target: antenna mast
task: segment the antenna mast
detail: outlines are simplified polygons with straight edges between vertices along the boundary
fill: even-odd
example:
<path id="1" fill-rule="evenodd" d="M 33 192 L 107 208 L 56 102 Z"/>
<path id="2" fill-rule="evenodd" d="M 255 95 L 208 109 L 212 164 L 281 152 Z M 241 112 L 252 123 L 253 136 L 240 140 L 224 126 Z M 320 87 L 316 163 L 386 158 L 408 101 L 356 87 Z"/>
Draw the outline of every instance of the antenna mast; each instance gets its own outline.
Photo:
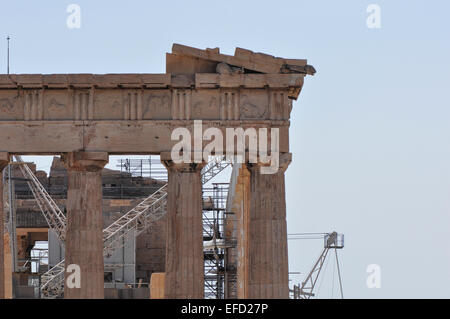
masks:
<path id="1" fill-rule="evenodd" d="M 7 38 L 7 74 L 11 73 L 10 72 L 9 63 L 10 57 L 9 59 L 10 49 L 9 44 L 10 40 L 10 36 L 7 36 L 6 40 Z"/>

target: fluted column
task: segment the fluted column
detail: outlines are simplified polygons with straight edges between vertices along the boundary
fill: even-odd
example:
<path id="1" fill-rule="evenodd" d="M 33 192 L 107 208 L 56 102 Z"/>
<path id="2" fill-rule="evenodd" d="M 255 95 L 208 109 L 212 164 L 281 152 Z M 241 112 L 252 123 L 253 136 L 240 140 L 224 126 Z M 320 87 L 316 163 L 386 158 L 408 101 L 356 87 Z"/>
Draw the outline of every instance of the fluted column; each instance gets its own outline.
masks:
<path id="1" fill-rule="evenodd" d="M 3 191 L 3 170 L 9 163 L 10 158 L 8 153 L 4 152 L 0 152 L 0 299 L 5 299 L 5 279 L 4 256 L 4 222 L 5 216 L 4 212 Z"/>
<path id="2" fill-rule="evenodd" d="M 65 252 L 65 266 L 67 270 L 70 265 L 80 266 L 80 287 L 71 287 L 67 284 L 67 280 L 71 273 L 66 271 L 66 281 L 64 293 L 66 299 L 100 299 L 104 298 L 103 229 L 102 204 L 102 178 L 101 173 L 102 169 L 108 162 L 108 154 L 101 152 L 78 152 L 64 154 L 62 158 L 65 165 L 68 170 L 68 187 L 66 208 L 67 212 L 67 222 Z"/>
<path id="3" fill-rule="evenodd" d="M 176 299 L 198 299 L 204 297 L 204 277 L 203 244 L 202 217 L 202 194 L 201 171 L 203 164 L 176 164 L 170 160 L 166 160 L 161 158 L 168 171 L 167 231 L 165 290 L 165 298 Z"/>
<path id="4" fill-rule="evenodd" d="M 247 298 L 289 299 L 288 274 L 288 258 L 286 213 L 285 190 L 285 171 L 291 160 L 291 153 L 280 154 L 280 167 L 277 173 L 271 174 L 261 174 L 261 164 L 247 164 L 250 174 L 250 204 L 248 230 L 248 287 Z"/>

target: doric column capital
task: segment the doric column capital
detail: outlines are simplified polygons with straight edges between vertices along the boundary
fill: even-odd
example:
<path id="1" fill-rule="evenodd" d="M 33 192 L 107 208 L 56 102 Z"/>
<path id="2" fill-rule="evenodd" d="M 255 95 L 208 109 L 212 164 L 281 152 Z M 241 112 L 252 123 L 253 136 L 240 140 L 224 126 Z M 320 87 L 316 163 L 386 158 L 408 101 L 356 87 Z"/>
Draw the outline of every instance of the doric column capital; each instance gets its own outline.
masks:
<path id="1" fill-rule="evenodd" d="M 62 161 L 64 165 L 68 170 L 83 171 L 88 171 L 93 172 L 101 170 L 109 161 L 109 154 L 105 152 L 82 152 L 78 152 L 64 153 L 61 157 Z"/>
<path id="2" fill-rule="evenodd" d="M 10 160 L 10 154 L 6 152 L 0 152 L 0 172 L 2 172 L 5 167 L 9 164 Z"/>
<path id="3" fill-rule="evenodd" d="M 175 163 L 174 161 L 170 160 L 162 160 L 163 165 L 165 166 L 167 170 L 176 170 L 182 172 L 191 172 L 189 173 L 196 172 L 201 172 L 201 171 L 205 165 L 205 163 L 204 162 L 200 163 Z"/>
<path id="4" fill-rule="evenodd" d="M 193 162 L 194 161 L 190 162 L 185 163 L 185 162 L 178 163 L 172 159 L 171 154 L 170 152 L 163 152 L 160 157 L 161 163 L 165 166 L 167 170 L 174 169 L 172 170 L 177 170 L 183 172 L 194 172 L 201 171 L 206 164 L 207 163 L 203 161 L 199 163 Z M 192 152 L 192 156 L 191 159 L 195 158 L 194 157 L 194 152 Z"/>
<path id="5" fill-rule="evenodd" d="M 257 170 L 263 174 L 273 174 L 281 172 L 284 173 L 287 169 L 292 160 L 292 153 L 281 153 L 278 158 L 273 158 L 268 162 L 262 162 L 259 157 L 257 163 L 251 163 L 247 162 L 246 165 L 249 171 Z"/>

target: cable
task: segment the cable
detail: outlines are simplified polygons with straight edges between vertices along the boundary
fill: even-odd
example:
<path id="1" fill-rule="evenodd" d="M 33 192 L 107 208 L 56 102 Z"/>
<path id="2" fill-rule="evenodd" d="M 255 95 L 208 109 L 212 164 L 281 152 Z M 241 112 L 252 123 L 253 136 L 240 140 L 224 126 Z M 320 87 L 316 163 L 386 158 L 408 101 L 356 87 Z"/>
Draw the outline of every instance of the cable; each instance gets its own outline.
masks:
<path id="1" fill-rule="evenodd" d="M 336 267 L 336 263 L 333 263 L 333 271 L 332 284 L 331 299 L 333 299 L 334 295 L 334 285 L 335 277 Z"/>
<path id="2" fill-rule="evenodd" d="M 312 239 L 324 239 L 320 237 L 314 237 L 312 238 L 288 238 L 288 240 L 297 240 Z"/>
<path id="3" fill-rule="evenodd" d="M 339 281 L 341 294 L 341 298 L 344 299 L 343 293 L 342 282 L 340 272 L 339 264 L 338 260 L 337 249 L 335 248 L 336 264 L 337 264 L 338 274 Z"/>
<path id="4" fill-rule="evenodd" d="M 290 233 L 292 234 L 288 234 L 288 236 L 297 235 L 303 236 L 304 235 L 326 235 L 329 233 Z"/>
<path id="5" fill-rule="evenodd" d="M 288 234 L 288 240 L 296 240 L 313 239 L 323 239 L 326 234 L 327 233 L 290 233 L 292 234 Z M 318 236 L 319 235 L 321 236 Z"/>

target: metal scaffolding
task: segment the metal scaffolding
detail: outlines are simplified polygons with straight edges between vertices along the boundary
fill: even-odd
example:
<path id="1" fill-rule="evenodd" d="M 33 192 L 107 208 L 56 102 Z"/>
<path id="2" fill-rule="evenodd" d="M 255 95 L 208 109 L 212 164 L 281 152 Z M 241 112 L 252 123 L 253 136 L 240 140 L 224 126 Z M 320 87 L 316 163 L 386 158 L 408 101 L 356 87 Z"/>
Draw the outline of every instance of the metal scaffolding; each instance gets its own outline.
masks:
<path id="1" fill-rule="evenodd" d="M 205 289 L 204 293 L 206 299 L 224 299 L 226 295 L 226 290 L 228 286 L 226 282 L 227 278 L 231 278 L 230 271 L 233 272 L 234 270 L 227 269 L 226 262 L 227 254 L 230 248 L 234 247 L 235 242 L 227 233 L 225 227 L 225 222 L 228 215 L 226 211 L 226 204 L 228 193 L 229 183 L 212 183 L 212 188 L 203 188 L 203 229 L 204 251 L 204 284 Z"/>
<path id="2" fill-rule="evenodd" d="M 167 181 L 167 170 L 161 162 L 159 156 L 154 158 L 150 155 L 148 158 L 136 159 L 118 159 L 116 167 L 120 168 L 120 171 L 128 173 L 133 177 L 146 177 L 162 181 Z"/>

